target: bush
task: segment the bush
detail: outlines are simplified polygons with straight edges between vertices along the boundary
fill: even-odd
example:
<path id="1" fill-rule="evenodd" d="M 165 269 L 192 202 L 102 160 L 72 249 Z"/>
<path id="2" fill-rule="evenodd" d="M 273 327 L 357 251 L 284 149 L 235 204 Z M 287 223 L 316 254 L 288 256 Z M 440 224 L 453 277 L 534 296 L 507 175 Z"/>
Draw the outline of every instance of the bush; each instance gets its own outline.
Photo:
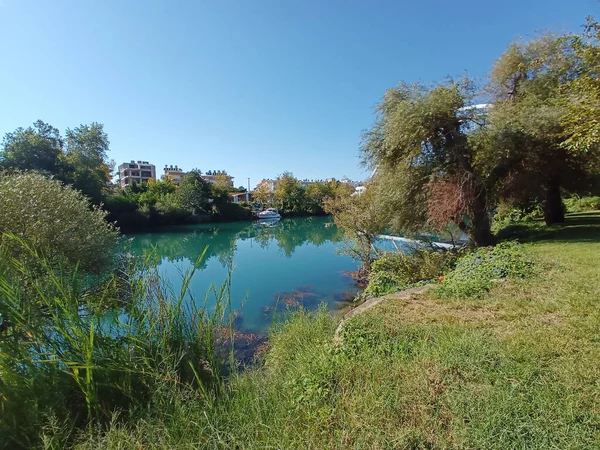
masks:
<path id="1" fill-rule="evenodd" d="M 544 213 L 542 205 L 538 202 L 533 201 L 523 205 L 518 206 L 514 206 L 503 203 L 499 205 L 492 219 L 492 231 L 497 232 L 502 229 L 516 223 L 544 218 Z"/>
<path id="2" fill-rule="evenodd" d="M 591 196 L 581 197 L 575 196 L 570 198 L 565 199 L 564 202 L 566 208 L 568 212 L 580 212 L 587 211 L 600 210 L 600 196 Z"/>
<path id="3" fill-rule="evenodd" d="M 373 263 L 369 278 L 369 283 L 365 293 L 370 296 L 376 297 L 395 292 L 430 280 L 437 279 L 447 268 L 451 266 L 456 256 L 451 252 L 443 252 L 424 249 L 415 249 L 412 253 L 406 254 L 399 252 L 387 252 Z"/>
<path id="4" fill-rule="evenodd" d="M 523 252 L 519 244 L 512 242 L 499 243 L 496 247 L 489 247 L 481 248 L 460 258 L 457 262 L 456 267 L 445 277 L 443 281 L 435 290 L 436 294 L 441 297 L 465 298 L 472 297 L 478 297 L 486 293 L 495 281 L 502 281 L 509 278 L 516 279 L 525 278 L 533 273 L 534 265 Z"/>
<path id="5" fill-rule="evenodd" d="M 9 241 L 3 236 L 12 234 L 37 251 L 44 253 L 49 260 L 57 260 L 62 259 L 71 266 L 77 265 L 87 273 L 102 273 L 109 268 L 113 257 L 111 251 L 118 242 L 118 231 L 105 220 L 106 213 L 97 207 L 92 207 L 84 195 L 70 187 L 64 186 L 58 181 L 35 173 L 17 173 L 15 174 L 0 174 L 0 243 L 11 250 L 13 256 L 21 255 L 22 246 L 16 245 L 14 240 Z"/>

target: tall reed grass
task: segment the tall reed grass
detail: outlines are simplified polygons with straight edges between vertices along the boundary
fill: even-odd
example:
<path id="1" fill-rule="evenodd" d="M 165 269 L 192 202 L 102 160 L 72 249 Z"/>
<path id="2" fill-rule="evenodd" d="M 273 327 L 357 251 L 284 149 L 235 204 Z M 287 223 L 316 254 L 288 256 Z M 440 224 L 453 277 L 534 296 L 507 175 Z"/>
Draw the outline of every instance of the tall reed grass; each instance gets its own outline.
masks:
<path id="1" fill-rule="evenodd" d="M 218 397 L 222 384 L 222 376 L 230 364 L 226 361 L 229 352 L 217 349 L 214 343 L 228 333 L 227 342 L 233 343 L 230 296 L 230 277 L 218 288 L 213 288 L 199 304 L 190 293 L 189 284 L 204 254 L 200 256 L 195 267 L 182 274 L 183 280 L 181 290 L 175 293 L 161 280 L 156 270 L 149 268 L 149 258 L 127 263 L 124 270 L 93 282 L 76 268 L 53 260 L 13 236 L 11 241 L 22 246 L 27 255 L 26 260 L 12 256 L 0 246 L 0 404 L 0 448 L 28 448 L 39 445 L 61 449 L 79 429 L 104 426 L 135 417 L 141 411 L 151 408 L 167 413 L 174 403 L 190 395 L 201 403 L 211 404 Z"/>

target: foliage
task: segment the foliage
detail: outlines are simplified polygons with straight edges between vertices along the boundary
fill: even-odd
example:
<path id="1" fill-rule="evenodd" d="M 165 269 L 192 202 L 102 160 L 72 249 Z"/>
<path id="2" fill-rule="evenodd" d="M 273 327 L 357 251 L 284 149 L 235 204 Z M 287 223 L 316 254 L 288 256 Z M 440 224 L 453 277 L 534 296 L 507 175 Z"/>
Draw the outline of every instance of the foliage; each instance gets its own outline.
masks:
<path id="1" fill-rule="evenodd" d="M 90 125 L 82 125 L 72 130 L 66 129 L 65 158 L 70 165 L 72 173 L 70 175 L 74 187 L 89 196 L 94 203 L 98 204 L 104 199 L 111 177 L 107 154 L 109 150 L 109 141 L 102 124 L 94 123 Z"/>
<path id="2" fill-rule="evenodd" d="M 365 134 L 362 149 L 364 163 L 377 170 L 382 186 L 390 186 L 387 190 L 395 191 L 394 198 L 401 198 L 402 209 L 396 210 L 390 208 L 392 216 L 399 215 L 403 218 L 395 222 L 408 229 L 400 230 L 405 232 L 425 228 L 428 224 L 444 222 L 438 213 L 431 215 L 432 221 L 428 220 L 433 211 L 422 213 L 424 196 L 438 177 L 449 177 L 454 180 L 462 199 L 461 211 L 452 211 L 445 219 L 445 223 L 452 221 L 461 222 L 463 213 L 471 218 L 471 226 L 466 230 L 477 245 L 486 245 L 492 242 L 488 217 L 487 191 L 494 180 L 488 177 L 476 164 L 479 149 L 468 137 L 471 128 L 480 126 L 478 110 L 468 107 L 474 95 L 472 83 L 466 79 L 458 82 L 451 81 L 428 88 L 421 85 L 402 84 L 386 92 L 377 109 L 377 120 L 372 129 Z M 428 204 L 432 207 L 436 204 L 429 198 Z M 420 212 L 412 217 L 412 211 Z"/>
<path id="3" fill-rule="evenodd" d="M 205 212 L 209 210 L 209 202 L 211 190 L 210 188 L 210 184 L 202 178 L 200 170 L 193 170 L 186 174 L 183 179 L 177 193 L 181 207 L 195 214 L 201 212 Z"/>
<path id="4" fill-rule="evenodd" d="M 254 199 L 264 205 L 272 202 L 273 194 L 270 189 L 267 181 L 263 180 L 254 188 L 253 195 Z"/>
<path id="5" fill-rule="evenodd" d="M 588 152 L 593 151 L 597 153 L 600 139 L 600 26 L 592 17 L 588 17 L 587 22 L 583 36 L 574 36 L 569 39 L 569 43 L 572 50 L 578 57 L 580 76 L 570 80 L 562 86 L 563 100 L 565 111 L 561 117 L 561 121 L 566 138 L 563 145 L 573 151 Z"/>
<path id="6" fill-rule="evenodd" d="M 576 196 L 564 199 L 564 203 L 566 208 L 568 212 L 578 212 L 587 211 L 600 210 L 600 196 L 586 196 L 582 197 Z"/>
<path id="7" fill-rule="evenodd" d="M 492 222 L 493 223 L 492 228 L 495 233 L 502 229 L 516 223 L 533 220 L 541 219 L 544 215 L 544 211 L 542 205 L 538 202 L 535 201 L 526 203 L 516 204 L 505 201 L 499 204 L 493 217 Z"/>
<path id="8" fill-rule="evenodd" d="M 2 312 L 8 323 L 0 332 L 0 364 L 2 368 L 0 430 L 3 437 L 0 447 L 29 447 L 36 444 L 48 419 L 53 417 L 71 427 L 105 424 L 117 412 L 124 421 L 139 407 L 168 408 L 175 395 L 194 390 L 203 401 L 208 401 L 221 374 L 222 361 L 215 353 L 215 339 L 223 333 L 220 329 L 228 303 L 227 283 L 219 290 L 214 291 L 216 306 L 214 313 L 196 304 L 187 289 L 194 271 L 184 274 L 181 294 L 173 299 L 155 274 L 142 267 L 129 267 L 127 279 L 111 278 L 89 290 L 68 274 L 31 248 L 25 247 L 44 273 L 33 272 L 5 252 L 0 260 L 0 289 L 3 299 Z M 125 308 L 106 308 L 119 293 L 124 294 Z M 31 280 L 36 289 L 33 295 L 24 289 L 20 282 L 23 278 Z"/>
<path id="9" fill-rule="evenodd" d="M 589 189 L 595 158 L 593 153 L 575 151 L 567 145 L 564 118 L 567 112 L 564 87 L 589 74 L 570 44 L 571 38 L 546 34 L 525 43 L 515 43 L 497 60 L 492 71 L 490 86 L 494 94 L 494 107 L 490 109 L 487 142 L 489 149 L 487 157 L 491 162 L 500 156 L 505 160 L 506 181 L 499 192 L 501 198 L 520 202 L 541 201 L 544 207 L 544 218 L 547 224 L 565 221 L 561 200 L 561 189 L 573 192 Z"/>
<path id="10" fill-rule="evenodd" d="M 26 129 L 20 128 L 11 133 L 7 133 L 4 137 L 0 154 L 0 168 L 16 170 L 33 170 L 56 175 L 60 170 L 60 158 L 62 153 L 63 141 L 58 130 L 38 119 L 31 127 Z"/>
<path id="11" fill-rule="evenodd" d="M 373 199 L 373 191 L 368 186 L 366 192 L 361 195 L 352 195 L 328 200 L 325 205 L 325 211 L 332 215 L 337 226 L 343 230 L 349 241 L 345 251 L 360 261 L 364 270 L 369 270 L 373 259 L 375 237 L 385 229 L 387 222 L 386 218 Z"/>
<path id="12" fill-rule="evenodd" d="M 445 276 L 443 281 L 435 290 L 436 294 L 442 297 L 466 298 L 481 296 L 487 292 L 495 282 L 511 279 L 521 279 L 532 275 L 534 271 L 534 264 L 521 249 L 519 245 L 513 242 L 503 242 L 492 248 L 481 248 L 460 258 L 457 262 L 455 268 Z"/>
<path id="13" fill-rule="evenodd" d="M 22 255 L 19 247 L 7 242 L 4 235 L 13 234 L 37 251 L 42 253 L 51 261 L 63 259 L 72 266 L 78 265 L 86 272 L 101 273 L 109 267 L 113 258 L 111 251 L 117 243 L 118 234 L 114 227 L 105 221 L 106 213 L 97 207 L 90 207 L 89 201 L 79 192 L 54 180 L 35 173 L 0 174 L 0 243 L 12 250 L 12 256 Z"/>
<path id="14" fill-rule="evenodd" d="M 275 187 L 274 198 L 275 203 L 283 214 L 298 214 L 304 212 L 306 207 L 306 192 L 300 181 L 295 178 L 291 172 L 285 172 L 277 178 Z"/>
<path id="15" fill-rule="evenodd" d="M 33 126 L 26 129 L 19 128 L 12 133 L 7 133 L 3 141 L 2 150 L 0 154 L 0 167 L 7 170 L 28 171 L 36 171 L 49 176 L 53 176 L 67 184 L 73 185 L 91 199 L 93 203 L 98 205 L 104 200 L 108 190 L 111 178 L 110 172 L 112 163 L 107 162 L 107 154 L 109 147 L 109 141 L 102 124 L 81 125 L 73 130 L 67 128 L 65 140 L 60 134 L 59 130 L 39 120 Z"/>
<path id="16" fill-rule="evenodd" d="M 369 283 L 365 292 L 372 297 L 378 297 L 411 287 L 422 282 L 429 282 L 435 280 L 452 266 L 456 257 L 454 253 L 420 248 L 416 248 L 407 253 L 399 252 L 386 252 L 373 262 L 369 276 Z"/>

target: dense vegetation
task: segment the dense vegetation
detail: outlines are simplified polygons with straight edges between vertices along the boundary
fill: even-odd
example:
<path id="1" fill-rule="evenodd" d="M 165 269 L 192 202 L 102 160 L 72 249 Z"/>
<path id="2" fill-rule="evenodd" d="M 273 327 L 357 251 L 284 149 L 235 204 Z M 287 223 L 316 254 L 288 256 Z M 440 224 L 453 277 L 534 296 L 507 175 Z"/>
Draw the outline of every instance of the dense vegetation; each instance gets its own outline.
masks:
<path id="1" fill-rule="evenodd" d="M 198 308 L 187 288 L 194 271 L 184 274 L 181 292 L 173 294 L 152 269 L 152 254 L 141 262 L 113 254 L 119 235 L 96 205 L 104 201 L 112 219 L 133 228 L 250 214 L 230 200 L 230 187 L 222 182 L 207 184 L 197 170 L 186 175 L 180 187 L 163 180 L 116 190 L 111 186 L 107 136 L 99 123 L 60 133 L 42 122 L 6 135 L 0 155 L 0 342 L 0 448 L 529 448 L 598 448 L 600 347 L 597 335 L 600 324 L 600 214 L 598 210 L 599 27 L 591 18 L 582 36 L 546 36 L 510 47 L 494 66 L 487 88 L 489 107 L 476 109 L 472 103 L 483 96 L 468 79 L 427 87 L 404 84 L 387 92 L 362 148 L 365 163 L 378 171 L 364 194 L 351 196 L 347 186 L 335 182 L 304 185 L 287 172 L 280 177 L 274 192 L 260 188 L 256 199 L 292 214 L 331 212 L 354 244 L 349 248 L 369 271 L 367 295 L 393 294 L 383 303 L 343 323 L 338 340 L 333 340 L 339 321 L 323 309 L 315 312 L 297 311 L 275 326 L 255 365 L 239 373 L 232 355 L 233 333 L 229 303 L 229 280 L 208 294 L 217 308 Z M 466 232 L 476 247 L 444 252 L 422 246 L 409 254 L 374 251 L 375 235 L 387 229 L 424 237 L 423 232 Z M 409 298 L 392 293 L 422 283 L 436 283 L 432 289 Z M 286 253 L 312 237 L 298 236 L 295 241 L 277 241 Z"/>
<path id="2" fill-rule="evenodd" d="M 356 244 L 355 248 L 366 268 L 371 263 L 371 237 L 387 229 L 406 235 L 427 232 L 444 233 L 451 226 L 466 233 L 474 245 L 485 246 L 495 243 L 491 219 L 494 212 L 521 211 L 527 214 L 540 212 L 547 225 L 564 221 L 563 196 L 597 196 L 600 192 L 600 104 L 599 99 L 600 65 L 598 55 L 600 27 L 591 17 L 582 35 L 543 35 L 529 41 L 511 44 L 492 67 L 486 84 L 480 87 L 467 78 L 442 82 L 431 87 L 403 82 L 386 92 L 377 108 L 375 125 L 365 133 L 361 150 L 364 164 L 376 172 L 367 187 L 372 192 L 366 207 L 364 199 L 341 200 L 330 205 L 330 211 Z"/>
<path id="3" fill-rule="evenodd" d="M 596 385 L 600 347 L 594 336 L 600 320 L 596 312 L 600 281 L 597 268 L 600 251 L 600 215 L 587 213 L 571 216 L 560 230 L 535 223 L 523 223 L 517 236 L 534 242 L 519 247 L 518 253 L 542 272 L 510 277 L 474 295 L 439 298 L 436 292 L 410 299 L 393 299 L 345 323 L 339 345 L 331 342 L 338 321 L 323 310 L 312 313 L 299 311 L 272 331 L 261 363 L 242 372 L 201 384 L 195 380 L 207 376 L 206 363 L 197 363 L 205 372 L 186 371 L 173 363 L 182 355 L 186 364 L 194 353 L 174 342 L 158 341 L 159 350 L 138 346 L 154 342 L 146 336 L 122 340 L 136 351 L 119 353 L 114 366 L 101 359 L 104 342 L 112 342 L 118 350 L 122 344 L 94 326 L 94 343 L 89 338 L 90 325 L 86 324 L 77 346 L 71 347 L 63 370 L 28 365 L 28 370 L 46 370 L 63 380 L 51 389 L 43 389 L 47 374 L 40 372 L 40 390 L 31 390 L 30 377 L 17 384 L 15 378 L 7 378 L 2 391 L 25 401 L 5 403 L 13 414 L 2 415 L 3 436 L 14 436 L 15 424 L 10 418 L 29 411 L 28 428 L 21 429 L 21 444 L 42 443 L 48 447 L 63 448 L 70 442 L 75 448 L 349 448 L 597 448 L 598 399 Z M 76 379 L 85 387 L 99 386 L 97 395 L 90 388 L 93 426 L 72 428 L 79 423 L 65 417 L 64 402 L 79 402 L 79 419 L 86 417 L 88 408 Z M 130 397 L 117 391 L 108 396 L 110 383 L 123 383 L 126 375 L 136 382 L 126 387 L 142 389 Z M 85 347 L 94 349 L 90 358 L 99 365 L 87 383 Z M 182 336 L 181 332 L 160 328 L 159 336 Z M 111 402 L 120 401 L 121 412 L 110 414 Z M 53 392 L 67 393 L 70 385 L 71 397 L 53 396 Z M 42 335 L 34 329 L 32 344 Z M 454 283 L 450 277 L 439 284 Z M 38 399 L 37 406 L 26 399 Z"/>

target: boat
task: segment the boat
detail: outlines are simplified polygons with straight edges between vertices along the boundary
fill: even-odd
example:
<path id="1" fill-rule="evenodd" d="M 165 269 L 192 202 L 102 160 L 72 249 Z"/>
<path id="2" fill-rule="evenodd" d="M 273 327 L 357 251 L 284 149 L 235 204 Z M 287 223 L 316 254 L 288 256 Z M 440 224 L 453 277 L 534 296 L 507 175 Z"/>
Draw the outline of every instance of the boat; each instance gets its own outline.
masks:
<path id="1" fill-rule="evenodd" d="M 267 208 L 266 210 L 258 213 L 258 219 L 262 221 L 263 220 L 277 220 L 281 219 L 281 216 L 276 208 Z"/>

